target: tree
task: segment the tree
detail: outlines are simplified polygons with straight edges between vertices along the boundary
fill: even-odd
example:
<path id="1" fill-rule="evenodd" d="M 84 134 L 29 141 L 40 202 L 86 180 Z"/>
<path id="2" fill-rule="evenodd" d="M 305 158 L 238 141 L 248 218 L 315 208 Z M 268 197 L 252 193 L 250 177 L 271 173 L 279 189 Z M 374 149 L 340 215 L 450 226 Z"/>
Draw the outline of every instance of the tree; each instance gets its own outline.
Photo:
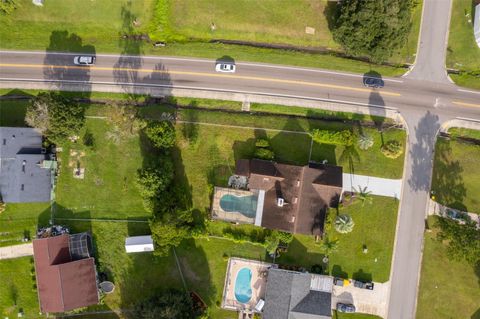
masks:
<path id="1" fill-rule="evenodd" d="M 354 189 L 356 193 L 355 194 L 355 198 L 358 198 L 361 202 L 362 200 L 362 208 L 367 202 L 370 204 L 372 203 L 373 199 L 371 195 L 372 192 L 371 191 L 367 191 L 367 186 L 363 187 L 363 188 L 359 185 L 357 189 Z"/>
<path id="2" fill-rule="evenodd" d="M 147 125 L 145 129 L 145 133 L 147 137 L 148 137 L 155 147 L 162 149 L 167 149 L 173 147 L 175 144 L 175 129 L 173 125 L 170 121 L 150 121 Z"/>
<path id="3" fill-rule="evenodd" d="M 355 224 L 353 220 L 350 215 L 344 214 L 337 216 L 334 223 L 334 226 L 337 232 L 345 234 L 351 232 L 353 229 Z"/>
<path id="4" fill-rule="evenodd" d="M 39 130 L 52 142 L 59 143 L 63 141 L 67 138 L 78 134 L 84 122 L 84 108 L 76 102 L 65 98 L 56 92 L 41 92 L 33 99 L 27 108 L 25 120 L 27 124 Z"/>
<path id="5" fill-rule="evenodd" d="M 322 252 L 324 253 L 327 258 L 331 253 L 332 253 L 338 249 L 338 239 L 332 240 L 331 240 L 326 236 L 322 242 L 321 247 Z"/>
<path id="6" fill-rule="evenodd" d="M 366 134 L 361 134 L 358 139 L 358 147 L 362 150 L 367 150 L 373 146 L 374 142 L 373 138 L 370 135 Z"/>
<path id="7" fill-rule="evenodd" d="M 133 314 L 135 318 L 144 319 L 186 319 L 197 318 L 202 313 L 194 308 L 193 302 L 188 293 L 177 290 L 167 290 L 148 299 L 144 299 L 140 303 L 136 304 L 133 310 Z"/>
<path id="8" fill-rule="evenodd" d="M 447 252 L 451 258 L 458 260 L 464 259 L 472 265 L 475 266 L 480 266 L 480 229 L 478 229 L 476 223 L 470 220 L 463 224 L 461 224 L 454 220 L 440 217 L 437 221 L 437 226 L 441 229 L 437 234 L 437 239 L 441 241 L 445 241 L 447 245 Z"/>
<path id="9" fill-rule="evenodd" d="M 390 57 L 394 51 L 402 47 L 405 43 L 411 28 L 411 15 L 414 4 L 414 0 L 344 0 L 339 3 L 339 14 L 336 19 L 333 34 L 334 40 L 341 44 L 347 53 L 356 56 L 365 56 L 378 63 L 383 61 Z"/>
<path id="10" fill-rule="evenodd" d="M 273 232 L 271 234 L 265 238 L 265 246 L 267 251 L 269 255 L 275 255 L 276 253 L 276 251 L 280 242 L 280 240 L 277 234 Z"/>
<path id="11" fill-rule="evenodd" d="M 155 255 L 162 256 L 167 256 L 172 248 L 177 246 L 185 239 L 191 237 L 191 233 L 193 226 L 193 217 L 192 212 L 188 210 L 184 211 L 176 210 L 165 210 L 167 211 L 157 212 L 154 218 L 150 222 L 150 227 L 152 235 L 152 238 L 155 244 Z"/>
<path id="12" fill-rule="evenodd" d="M 174 176 L 174 169 L 173 164 L 170 158 L 164 158 L 161 162 L 161 166 L 159 165 L 153 167 L 149 167 L 138 170 L 135 182 L 144 201 L 145 205 L 148 210 L 153 210 L 154 201 L 162 198 L 161 193 L 165 191 L 171 184 Z"/>
<path id="13" fill-rule="evenodd" d="M 254 155 L 255 158 L 267 160 L 273 160 L 275 156 L 274 152 L 268 149 L 264 148 L 256 148 Z"/>
<path id="14" fill-rule="evenodd" d="M 13 12 L 16 8 L 17 7 L 16 0 L 0 0 L 0 13 L 6 15 L 7 15 Z"/>

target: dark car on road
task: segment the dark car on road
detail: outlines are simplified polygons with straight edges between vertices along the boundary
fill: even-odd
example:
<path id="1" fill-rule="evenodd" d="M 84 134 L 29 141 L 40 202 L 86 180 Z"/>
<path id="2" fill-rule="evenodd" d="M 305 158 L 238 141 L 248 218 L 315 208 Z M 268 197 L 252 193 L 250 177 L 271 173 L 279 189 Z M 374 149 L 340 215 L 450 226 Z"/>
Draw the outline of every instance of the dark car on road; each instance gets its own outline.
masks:
<path id="1" fill-rule="evenodd" d="M 372 282 L 365 282 L 357 280 L 356 281 L 355 279 L 354 284 L 355 287 L 364 289 L 373 290 L 374 288 L 374 283 Z"/>
<path id="2" fill-rule="evenodd" d="M 382 79 L 374 77 L 365 77 L 363 81 L 364 85 L 364 86 L 372 88 L 383 88 L 384 86 L 384 82 Z"/>
<path id="3" fill-rule="evenodd" d="M 336 308 L 336 309 L 338 312 L 347 313 L 355 313 L 356 309 L 354 305 L 352 304 L 337 303 Z"/>
<path id="4" fill-rule="evenodd" d="M 93 56 L 75 56 L 73 61 L 75 65 L 94 65 L 95 63 L 96 58 Z"/>

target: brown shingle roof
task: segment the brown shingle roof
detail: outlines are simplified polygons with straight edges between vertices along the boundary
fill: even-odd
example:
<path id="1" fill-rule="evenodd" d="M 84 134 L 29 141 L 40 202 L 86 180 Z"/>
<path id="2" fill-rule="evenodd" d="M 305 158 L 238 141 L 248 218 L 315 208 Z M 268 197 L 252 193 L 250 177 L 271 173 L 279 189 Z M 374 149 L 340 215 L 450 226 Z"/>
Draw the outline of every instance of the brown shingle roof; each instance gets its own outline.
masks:
<path id="1" fill-rule="evenodd" d="M 241 171 L 249 173 L 249 185 L 249 189 L 261 189 L 265 191 L 265 196 L 262 220 L 262 227 L 281 230 L 294 233 L 321 235 L 323 231 L 325 217 L 327 208 L 337 204 L 342 190 L 342 168 L 337 166 L 311 164 L 307 166 L 296 166 L 255 159 L 248 161 L 248 168 L 244 159 L 241 163 Z M 281 207 L 277 204 L 278 198 L 283 198 L 285 204 Z"/>
<path id="2" fill-rule="evenodd" d="M 74 261 L 72 261 L 69 250 L 69 235 L 65 234 L 59 236 L 33 240 L 34 257 L 37 283 L 37 287 L 41 312 L 47 313 L 64 312 L 98 303 L 98 293 L 96 281 L 96 273 L 94 259 L 90 258 Z"/>

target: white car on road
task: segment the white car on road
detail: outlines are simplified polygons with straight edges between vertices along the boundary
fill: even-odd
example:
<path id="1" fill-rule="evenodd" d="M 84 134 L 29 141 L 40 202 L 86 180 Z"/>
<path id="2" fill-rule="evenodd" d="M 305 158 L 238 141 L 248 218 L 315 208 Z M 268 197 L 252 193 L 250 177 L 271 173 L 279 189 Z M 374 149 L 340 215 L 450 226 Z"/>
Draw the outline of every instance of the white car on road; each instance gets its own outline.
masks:
<path id="1" fill-rule="evenodd" d="M 215 69 L 218 72 L 230 73 L 234 73 L 236 69 L 235 64 L 233 63 L 224 62 L 220 62 L 216 64 Z"/>
<path id="2" fill-rule="evenodd" d="M 75 65 L 94 65 L 95 63 L 95 57 L 93 56 L 75 56 L 73 61 Z"/>

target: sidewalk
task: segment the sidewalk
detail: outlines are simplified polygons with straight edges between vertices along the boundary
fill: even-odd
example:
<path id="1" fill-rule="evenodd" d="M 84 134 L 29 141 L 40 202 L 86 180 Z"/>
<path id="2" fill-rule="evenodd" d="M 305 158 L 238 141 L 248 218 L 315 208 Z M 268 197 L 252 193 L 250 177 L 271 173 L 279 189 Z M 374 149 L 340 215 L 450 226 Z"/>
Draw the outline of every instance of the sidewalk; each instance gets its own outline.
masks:
<path id="1" fill-rule="evenodd" d="M 5 259 L 11 259 L 20 257 L 31 256 L 33 255 L 33 245 L 32 243 L 28 243 L 26 244 L 9 246 L 5 247 L 0 247 L 0 260 Z"/>

